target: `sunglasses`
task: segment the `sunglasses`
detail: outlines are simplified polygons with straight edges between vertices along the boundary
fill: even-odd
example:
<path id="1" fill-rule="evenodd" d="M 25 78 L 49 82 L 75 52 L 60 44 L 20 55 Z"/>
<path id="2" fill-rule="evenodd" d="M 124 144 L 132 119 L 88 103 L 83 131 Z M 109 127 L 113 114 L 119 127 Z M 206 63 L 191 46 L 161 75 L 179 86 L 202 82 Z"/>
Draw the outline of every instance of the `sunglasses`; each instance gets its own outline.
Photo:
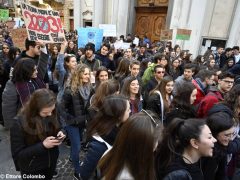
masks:
<path id="1" fill-rule="evenodd" d="M 164 71 L 159 71 L 155 73 L 160 74 L 162 73 L 163 74 L 166 72 Z"/>
<path id="2" fill-rule="evenodd" d="M 151 120 L 155 127 L 158 127 L 159 125 L 154 119 L 146 110 L 142 109 L 141 112 L 144 112 Z"/>

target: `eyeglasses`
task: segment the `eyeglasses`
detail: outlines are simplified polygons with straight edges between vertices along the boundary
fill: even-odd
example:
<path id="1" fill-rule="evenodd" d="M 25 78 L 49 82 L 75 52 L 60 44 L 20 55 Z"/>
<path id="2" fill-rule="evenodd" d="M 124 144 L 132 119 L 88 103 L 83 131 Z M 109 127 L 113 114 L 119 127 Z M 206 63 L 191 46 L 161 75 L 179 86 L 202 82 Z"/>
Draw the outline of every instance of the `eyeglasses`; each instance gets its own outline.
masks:
<path id="1" fill-rule="evenodd" d="M 159 71 L 155 73 L 160 74 L 162 73 L 163 74 L 166 72 L 164 71 Z"/>
<path id="2" fill-rule="evenodd" d="M 146 115 L 147 113 L 147 115 L 151 120 L 152 122 L 155 126 L 156 127 L 160 126 L 159 125 L 154 119 L 146 110 L 142 109 L 141 112 L 144 112 Z"/>
<path id="3" fill-rule="evenodd" d="M 234 84 L 234 81 L 222 80 L 223 81 L 226 83 L 230 84 Z"/>

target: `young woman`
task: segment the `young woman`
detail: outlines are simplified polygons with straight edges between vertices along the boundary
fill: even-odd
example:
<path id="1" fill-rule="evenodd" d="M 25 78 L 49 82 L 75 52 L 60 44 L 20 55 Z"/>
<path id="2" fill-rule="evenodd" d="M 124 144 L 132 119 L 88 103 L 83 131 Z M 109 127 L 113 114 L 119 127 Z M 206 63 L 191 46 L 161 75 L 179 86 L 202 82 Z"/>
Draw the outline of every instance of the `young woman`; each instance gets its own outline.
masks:
<path id="1" fill-rule="evenodd" d="M 172 77 L 168 76 L 165 76 L 157 86 L 157 87 L 150 92 L 150 95 L 147 102 L 147 106 L 146 109 L 150 110 L 157 115 L 162 122 L 163 124 L 164 118 L 166 113 L 169 112 L 169 108 L 173 97 L 172 96 L 172 92 L 174 83 Z"/>
<path id="2" fill-rule="evenodd" d="M 99 160 L 102 156 L 113 144 L 120 128 L 122 123 L 123 123 L 128 119 L 130 112 L 130 108 L 129 101 L 121 95 L 113 95 L 105 98 L 102 105 L 94 119 L 90 124 L 88 130 L 90 141 L 88 146 L 88 150 L 80 168 L 80 175 L 83 180 L 88 180 L 91 176 L 95 169 Z"/>
<path id="3" fill-rule="evenodd" d="M 240 140 L 239 137 L 238 137 L 234 139 L 234 143 L 232 142 L 234 131 L 234 121 L 232 117 L 227 113 L 223 111 L 211 114 L 207 119 L 207 124 L 212 132 L 213 135 L 217 140 L 214 147 L 213 156 L 212 158 L 204 158 L 202 161 L 202 168 L 205 180 L 206 179 L 218 180 L 222 180 L 226 179 L 227 158 L 227 154 L 235 153 L 239 151 Z"/>
<path id="4" fill-rule="evenodd" d="M 66 82 L 68 82 L 77 65 L 77 61 L 75 55 L 71 54 L 65 56 L 64 53 L 65 49 L 67 45 L 67 42 L 63 42 L 61 45 L 61 48 L 59 54 L 57 58 L 56 67 L 56 75 L 58 79 L 59 83 L 58 84 L 58 89 L 59 93 L 58 96 L 62 96 L 62 94 L 64 90 Z"/>
<path id="5" fill-rule="evenodd" d="M 109 79 L 108 69 L 106 67 L 102 66 L 101 66 L 97 69 L 95 77 L 95 91 L 97 88 L 100 84 L 100 83 Z"/>
<path id="6" fill-rule="evenodd" d="M 157 178 L 158 180 L 167 179 L 173 179 L 196 180 L 205 180 L 201 170 L 199 159 L 203 156 L 212 156 L 214 144 L 216 140 L 212 135 L 210 130 L 208 126 L 206 125 L 204 120 L 194 119 L 182 119 L 176 118 L 163 132 L 162 141 L 158 145 L 155 161 Z"/>
<path id="7" fill-rule="evenodd" d="M 10 131 L 10 135 L 11 149 L 12 155 L 16 168 L 16 170 L 20 171 L 23 179 L 42 179 L 40 178 L 51 180 L 56 166 L 59 153 L 58 147 L 65 138 L 64 131 L 60 129 L 59 124 L 57 120 L 55 108 L 56 100 L 55 95 L 50 91 L 46 89 L 37 90 L 32 94 L 30 99 L 20 112 L 17 117 L 13 126 Z M 32 178 L 28 178 L 31 174 Z"/>
<path id="8" fill-rule="evenodd" d="M 56 78 L 55 72 L 55 68 L 57 60 L 57 59 L 60 49 L 58 46 L 59 45 L 53 44 L 55 45 L 50 46 L 50 54 L 48 62 L 48 69 L 49 85 L 49 89 L 50 89 L 56 93 L 58 92 L 58 80 Z"/>
<path id="9" fill-rule="evenodd" d="M 120 84 L 122 83 L 123 79 L 124 79 L 129 75 L 130 71 L 129 72 L 130 61 L 128 59 L 124 58 L 120 61 L 120 62 L 117 69 L 115 73 L 115 76 L 114 76 L 116 80 L 118 80 Z"/>
<path id="10" fill-rule="evenodd" d="M 71 143 L 71 148 L 70 159 L 72 160 L 74 168 L 74 177 L 79 178 L 80 168 L 79 159 L 79 155 L 81 148 L 81 140 L 82 132 L 85 126 L 85 124 L 88 118 L 88 114 L 87 112 L 89 99 L 90 99 L 92 91 L 90 81 L 90 70 L 87 65 L 77 65 L 73 73 L 68 84 L 67 85 L 62 98 L 63 109 L 62 116 L 65 120 L 67 133 Z"/>
<path id="11" fill-rule="evenodd" d="M 44 82 L 43 81 L 44 75 L 47 69 L 47 66 L 42 69 L 43 70 L 39 69 L 41 67 L 37 67 L 35 64 L 34 60 L 30 58 L 23 58 L 19 60 L 15 66 L 13 72 L 12 82 L 15 84 L 16 90 L 19 96 L 20 104 L 22 106 L 25 104 L 30 97 L 30 96 L 35 90 L 43 88 L 46 88 L 46 86 Z"/>
<path id="12" fill-rule="evenodd" d="M 133 114 L 141 111 L 142 109 L 142 101 L 141 92 L 138 79 L 135 77 L 132 76 L 125 79 L 121 92 L 121 94 L 128 98 L 130 103 L 131 114 Z"/>
<path id="13" fill-rule="evenodd" d="M 173 80 L 177 79 L 178 77 L 182 75 L 180 67 L 180 60 L 181 58 L 179 57 L 177 57 L 173 59 L 169 68 L 169 75 L 173 77 Z"/>
<path id="14" fill-rule="evenodd" d="M 65 51 L 65 54 L 72 54 L 76 56 L 77 54 L 77 47 L 76 49 L 74 41 L 70 40 L 69 39 L 67 47 Z"/>
<path id="15" fill-rule="evenodd" d="M 196 113 L 194 109 L 193 104 L 196 98 L 197 90 L 193 84 L 191 83 L 183 83 L 179 89 L 177 93 L 174 97 L 170 106 L 170 112 L 166 114 L 166 118 L 164 122 L 165 122 L 167 126 L 174 118 L 178 117 L 183 119 L 194 118 L 196 117 Z"/>
<path id="16" fill-rule="evenodd" d="M 107 96 L 115 94 L 119 94 L 120 89 L 120 85 L 118 81 L 111 79 L 113 80 L 108 80 L 101 83 L 93 96 L 91 97 L 90 102 L 90 106 L 88 110 L 89 111 L 90 119 L 91 120 L 93 119 L 96 114 L 102 106 L 104 100 Z"/>
<path id="17" fill-rule="evenodd" d="M 230 59 L 227 59 L 226 63 L 221 70 L 223 72 L 225 72 L 232 68 L 234 65 L 234 59 L 232 58 L 228 58 Z"/>
<path id="18" fill-rule="evenodd" d="M 101 173 L 105 180 L 120 180 L 124 179 L 133 180 L 155 180 L 154 163 L 154 151 L 157 145 L 159 138 L 161 134 L 161 128 L 156 123 L 153 117 L 146 111 L 143 112 L 137 113 L 131 116 L 126 123 L 124 123 L 116 139 L 112 149 L 100 160 L 99 166 Z"/>

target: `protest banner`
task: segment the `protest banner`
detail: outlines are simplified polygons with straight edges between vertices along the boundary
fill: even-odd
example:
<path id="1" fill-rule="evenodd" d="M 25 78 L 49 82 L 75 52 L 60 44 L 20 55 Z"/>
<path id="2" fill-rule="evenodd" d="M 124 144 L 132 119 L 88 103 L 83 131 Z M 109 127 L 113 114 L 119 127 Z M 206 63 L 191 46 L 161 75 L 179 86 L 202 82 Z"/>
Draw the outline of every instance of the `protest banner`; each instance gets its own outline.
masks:
<path id="1" fill-rule="evenodd" d="M 100 49 L 102 43 L 103 35 L 103 30 L 98 28 L 78 28 L 78 48 L 82 47 L 86 47 L 84 46 L 89 42 L 96 44 L 95 45 L 95 49 L 96 51 Z"/>
<path id="2" fill-rule="evenodd" d="M 172 38 L 173 30 L 169 29 L 171 30 L 161 30 L 160 39 L 162 41 L 168 40 L 172 40 Z"/>
<path id="3" fill-rule="evenodd" d="M 7 21 L 9 17 L 9 10 L 7 9 L 0 9 L 0 20 L 3 21 Z"/>
<path id="4" fill-rule="evenodd" d="M 99 28 L 102 29 L 103 29 L 103 36 L 106 37 L 116 37 L 116 25 L 114 24 L 99 24 Z"/>
<path id="5" fill-rule="evenodd" d="M 41 9 L 25 3 L 22 3 L 21 6 L 23 18 L 24 19 L 27 30 L 29 40 L 36 41 L 40 41 L 46 43 L 62 43 L 65 39 L 65 37 L 59 14 L 59 12 L 57 11 L 46 9 Z"/>
<path id="6" fill-rule="evenodd" d="M 190 39 L 191 31 L 192 30 L 182 29 L 177 29 L 177 33 L 176 38 L 178 40 L 189 40 Z"/>
<path id="7" fill-rule="evenodd" d="M 130 48 L 131 43 L 126 43 L 122 41 L 117 41 L 114 43 L 114 47 L 117 49 L 121 49 L 125 50 L 129 48 Z"/>
<path id="8" fill-rule="evenodd" d="M 10 31 L 11 33 L 11 35 L 14 45 L 15 46 L 21 49 L 22 50 L 26 49 L 25 48 L 25 39 L 28 37 L 26 28 L 21 28 L 17 29 L 14 29 Z"/>

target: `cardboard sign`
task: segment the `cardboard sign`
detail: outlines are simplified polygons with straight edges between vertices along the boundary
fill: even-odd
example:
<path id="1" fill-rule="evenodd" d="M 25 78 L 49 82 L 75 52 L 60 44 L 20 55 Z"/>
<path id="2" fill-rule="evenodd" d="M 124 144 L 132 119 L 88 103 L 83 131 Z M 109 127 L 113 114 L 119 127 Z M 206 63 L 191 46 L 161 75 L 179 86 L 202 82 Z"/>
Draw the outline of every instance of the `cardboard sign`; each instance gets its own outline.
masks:
<path id="1" fill-rule="evenodd" d="M 103 36 L 106 37 L 116 37 L 116 25 L 112 24 L 99 24 L 99 28 L 102 29 L 103 29 Z"/>
<path id="2" fill-rule="evenodd" d="M 7 21 L 9 17 L 9 10 L 7 9 L 0 9 L 0 20 L 5 21 Z"/>
<path id="3" fill-rule="evenodd" d="M 122 49 L 126 50 L 126 49 L 130 48 L 131 43 L 125 43 L 122 41 L 118 41 L 114 43 L 115 50 L 116 49 Z"/>
<path id="4" fill-rule="evenodd" d="M 21 50 L 25 50 L 25 40 L 28 36 L 26 28 L 18 28 L 20 29 L 15 29 L 11 30 L 11 34 L 13 35 L 11 35 L 14 45 L 15 46 L 21 49 Z"/>
<path id="5" fill-rule="evenodd" d="M 41 9 L 25 3 L 21 4 L 22 13 L 25 23 L 27 30 L 29 40 L 36 41 L 40 41 L 46 43 L 62 43 L 65 39 L 65 37 L 60 17 L 58 11 L 49 10 L 43 9 Z"/>
<path id="6" fill-rule="evenodd" d="M 177 29 L 177 32 L 176 39 L 181 40 L 189 40 L 190 39 L 191 31 L 192 30 L 182 29 Z"/>
<path id="7" fill-rule="evenodd" d="M 160 39 L 161 41 L 168 40 L 172 40 L 172 38 L 173 30 L 169 29 L 171 30 L 161 30 Z"/>
<path id="8" fill-rule="evenodd" d="M 89 42 L 93 43 L 94 45 L 95 43 L 95 49 L 96 51 L 100 49 L 102 43 L 103 35 L 103 30 L 98 28 L 79 28 L 78 31 L 78 48 L 82 47 L 86 47 L 84 46 Z"/>

